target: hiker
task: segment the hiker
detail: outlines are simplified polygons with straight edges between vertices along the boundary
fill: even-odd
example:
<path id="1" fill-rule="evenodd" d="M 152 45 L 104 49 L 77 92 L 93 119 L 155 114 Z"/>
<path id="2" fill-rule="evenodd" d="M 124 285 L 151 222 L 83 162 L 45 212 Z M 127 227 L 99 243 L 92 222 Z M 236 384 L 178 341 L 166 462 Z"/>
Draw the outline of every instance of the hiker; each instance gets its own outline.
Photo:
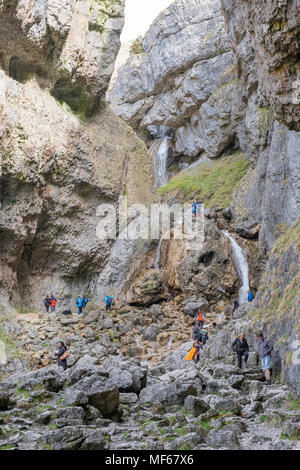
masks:
<path id="1" fill-rule="evenodd" d="M 83 308 L 84 310 L 87 305 L 89 301 L 89 297 L 88 299 L 87 295 L 84 295 L 83 300 Z"/>
<path id="2" fill-rule="evenodd" d="M 244 355 L 245 360 L 245 364 L 247 363 L 249 355 L 249 346 L 246 339 L 244 334 L 242 333 L 238 335 L 238 336 L 232 345 L 232 352 L 236 352 L 238 360 L 238 366 L 241 370 L 242 368 L 242 359 Z"/>
<path id="3" fill-rule="evenodd" d="M 56 308 L 57 301 L 55 297 L 54 298 L 53 294 L 51 294 L 50 302 L 51 308 L 51 312 L 55 312 Z"/>
<path id="4" fill-rule="evenodd" d="M 83 306 L 83 300 L 81 296 L 78 296 L 77 301 L 76 299 L 76 304 L 78 308 L 78 315 L 81 315 L 82 314 Z"/>
<path id="5" fill-rule="evenodd" d="M 200 328 L 203 328 L 205 315 L 203 315 L 205 314 L 200 311 L 202 310 L 199 310 L 199 311 L 196 318 L 197 318 L 197 320 L 199 324 Z"/>
<path id="6" fill-rule="evenodd" d="M 197 203 L 196 201 L 193 205 L 192 214 L 196 216 L 197 208 Z"/>
<path id="7" fill-rule="evenodd" d="M 58 353 L 55 353 L 55 354 L 58 358 L 58 366 L 63 368 L 65 371 L 67 368 L 67 357 L 63 357 L 66 355 L 67 356 L 69 355 L 65 354 L 67 352 L 67 348 L 65 344 L 61 341 L 60 341 L 58 345 L 59 349 Z"/>
<path id="8" fill-rule="evenodd" d="M 114 300 L 114 296 L 106 296 L 105 299 L 106 307 L 106 311 L 111 310 L 111 306 Z"/>
<path id="9" fill-rule="evenodd" d="M 264 336 L 262 332 L 261 331 L 258 335 L 258 345 L 259 353 L 261 360 L 262 366 L 266 380 L 264 384 L 269 385 L 271 384 L 271 353 L 274 349 L 272 343 L 267 340 Z"/>
<path id="10" fill-rule="evenodd" d="M 193 330 L 192 334 L 192 338 L 195 340 L 200 340 L 201 334 L 201 330 L 199 322 L 197 322 L 194 327 Z"/>
<path id="11" fill-rule="evenodd" d="M 235 311 L 239 308 L 239 303 L 237 299 L 234 299 L 233 302 L 233 306 L 232 315 L 233 315 Z"/>
<path id="12" fill-rule="evenodd" d="M 207 331 L 205 329 L 201 329 L 200 332 L 200 341 L 202 342 L 203 346 L 204 346 L 209 338 L 208 335 Z"/>
<path id="13" fill-rule="evenodd" d="M 248 302 L 252 302 L 253 300 L 253 294 L 251 290 L 248 290 Z"/>
<path id="14" fill-rule="evenodd" d="M 46 309 L 46 313 L 49 313 L 49 309 L 51 304 L 51 300 L 48 294 L 44 300 L 44 304 Z"/>
<path id="15" fill-rule="evenodd" d="M 196 350 L 196 354 L 195 352 L 194 359 L 197 361 L 195 362 L 199 362 L 200 358 L 200 351 L 202 350 L 203 346 L 201 341 L 200 340 L 196 340 L 193 345 L 193 348 L 197 349 Z"/>

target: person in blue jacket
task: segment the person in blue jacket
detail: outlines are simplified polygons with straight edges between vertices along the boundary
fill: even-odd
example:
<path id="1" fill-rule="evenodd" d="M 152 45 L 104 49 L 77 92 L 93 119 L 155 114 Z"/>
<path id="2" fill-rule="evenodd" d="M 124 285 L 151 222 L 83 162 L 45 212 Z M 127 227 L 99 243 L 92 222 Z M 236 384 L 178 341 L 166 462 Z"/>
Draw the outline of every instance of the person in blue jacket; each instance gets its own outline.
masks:
<path id="1" fill-rule="evenodd" d="M 85 308 L 86 307 L 88 302 L 89 302 L 89 297 L 88 299 L 87 295 L 84 295 L 83 300 L 83 308 Z"/>
<path id="2" fill-rule="evenodd" d="M 80 295 L 77 299 L 76 304 L 78 308 L 78 315 L 81 315 L 82 314 L 83 304 L 83 300 L 81 296 Z"/>
<path id="3" fill-rule="evenodd" d="M 249 290 L 248 293 L 248 302 L 252 302 L 253 300 L 253 294 L 251 290 Z"/>

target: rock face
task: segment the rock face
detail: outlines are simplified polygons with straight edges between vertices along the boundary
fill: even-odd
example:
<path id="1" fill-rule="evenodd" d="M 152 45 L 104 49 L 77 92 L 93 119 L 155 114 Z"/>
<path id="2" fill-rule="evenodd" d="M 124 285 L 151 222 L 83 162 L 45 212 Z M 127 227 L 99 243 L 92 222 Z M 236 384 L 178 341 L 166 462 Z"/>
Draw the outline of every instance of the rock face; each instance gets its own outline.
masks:
<path id="1" fill-rule="evenodd" d="M 124 0 L 110 0 L 100 1 L 96 0 L 78 1 L 67 0 L 62 3 L 57 0 L 35 0 L 28 5 L 21 0 L 5 1 L 0 5 L 0 19 L 1 41 L 4 47 L 0 47 L 1 68 L 12 78 L 22 82 L 26 81 L 34 73 L 42 87 L 47 87 L 58 100 L 67 102 L 74 111 L 91 113 L 94 106 L 106 90 L 114 67 L 114 63 L 120 46 L 119 36 L 124 24 Z"/>
<path id="2" fill-rule="evenodd" d="M 274 112 L 276 119 L 287 126 L 290 130 L 300 131 L 299 116 L 299 93 L 300 89 L 299 76 L 299 2 L 285 0 L 279 3 L 273 0 L 268 0 L 263 3 L 258 0 L 250 2 L 246 0 L 222 0 L 222 5 L 229 37 L 232 43 L 240 65 L 240 72 L 248 93 L 255 83 L 259 85 L 260 93 L 264 96 Z"/>
<path id="3" fill-rule="evenodd" d="M 149 128 L 153 132 L 153 128 L 161 125 L 174 130 L 174 154 L 195 157 L 200 154 L 210 158 L 218 157 L 227 147 L 235 145 L 235 138 L 243 105 L 239 91 L 239 85 L 235 79 L 234 57 L 225 30 L 224 21 L 219 0 L 179 0 L 163 11 L 153 23 L 142 42 L 144 53 L 137 55 L 132 55 L 125 65 L 120 69 L 115 83 L 108 97 L 113 110 L 135 128 Z"/>
<path id="4" fill-rule="evenodd" d="M 127 126 L 114 116 L 104 103 L 97 107 L 108 85 L 119 43 L 119 36 L 123 21 L 123 1 L 116 0 L 101 2 L 96 1 L 64 2 L 63 6 L 56 2 L 35 1 L 25 10 L 22 2 L 2 2 L 0 14 L 1 33 L 7 46 L 0 50 L 1 63 L 0 78 L 0 133 L 1 137 L 0 154 L 0 233 L 1 245 L 0 292 L 6 300 L 38 307 L 45 293 L 51 291 L 61 298 L 60 309 L 68 308 L 75 300 L 77 287 L 91 293 L 97 289 L 97 280 L 107 261 L 113 242 L 98 238 L 97 228 L 101 218 L 96 209 L 103 204 L 115 204 L 126 187 L 129 194 L 128 203 L 139 202 L 148 203 L 152 198 L 152 163 L 144 145 Z M 83 115 L 89 110 L 81 109 L 79 101 L 92 104 L 93 115 L 86 119 Z M 72 88 L 72 93 L 61 90 L 64 86 Z M 140 180 L 141 185 L 136 185 L 136 179 Z M 126 266 L 122 272 L 126 278 Z"/>

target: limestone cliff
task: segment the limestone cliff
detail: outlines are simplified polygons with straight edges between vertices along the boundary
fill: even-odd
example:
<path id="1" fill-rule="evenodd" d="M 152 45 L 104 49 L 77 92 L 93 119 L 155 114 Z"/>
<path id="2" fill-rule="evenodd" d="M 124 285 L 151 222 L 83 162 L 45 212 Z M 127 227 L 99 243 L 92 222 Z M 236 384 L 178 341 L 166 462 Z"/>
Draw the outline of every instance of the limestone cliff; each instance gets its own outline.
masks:
<path id="1" fill-rule="evenodd" d="M 97 298 L 97 279 L 107 262 L 112 243 L 99 240 L 95 231 L 99 220 L 96 209 L 102 203 L 116 204 L 120 195 L 127 195 L 129 204 L 136 202 L 148 203 L 152 198 L 152 164 L 145 145 L 136 137 L 135 133 L 109 110 L 102 99 L 108 84 L 119 45 L 119 36 L 123 23 L 123 1 L 101 2 L 33 2 L 25 8 L 24 2 L 1 2 L 0 29 L 7 42 L 1 39 L 0 104 L 0 198 L 1 202 L 0 225 L 1 252 L 0 289 L 2 295 L 21 307 L 38 307 L 45 293 L 53 290 L 61 300 L 61 308 L 67 307 L 76 297 L 78 289 L 93 293 Z M 85 108 L 90 102 L 93 107 Z M 83 117 L 86 111 L 90 117 Z"/>

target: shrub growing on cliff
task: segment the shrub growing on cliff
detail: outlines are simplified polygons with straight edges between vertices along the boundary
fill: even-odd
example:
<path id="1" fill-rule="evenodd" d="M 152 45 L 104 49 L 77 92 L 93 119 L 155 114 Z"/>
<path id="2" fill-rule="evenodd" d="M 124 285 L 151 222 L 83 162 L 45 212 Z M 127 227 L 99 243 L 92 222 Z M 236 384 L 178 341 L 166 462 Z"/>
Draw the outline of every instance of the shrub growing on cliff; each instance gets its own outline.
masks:
<path id="1" fill-rule="evenodd" d="M 135 40 L 134 40 L 130 47 L 130 51 L 134 54 L 141 54 L 145 52 L 143 47 L 141 38 L 139 37 Z"/>

